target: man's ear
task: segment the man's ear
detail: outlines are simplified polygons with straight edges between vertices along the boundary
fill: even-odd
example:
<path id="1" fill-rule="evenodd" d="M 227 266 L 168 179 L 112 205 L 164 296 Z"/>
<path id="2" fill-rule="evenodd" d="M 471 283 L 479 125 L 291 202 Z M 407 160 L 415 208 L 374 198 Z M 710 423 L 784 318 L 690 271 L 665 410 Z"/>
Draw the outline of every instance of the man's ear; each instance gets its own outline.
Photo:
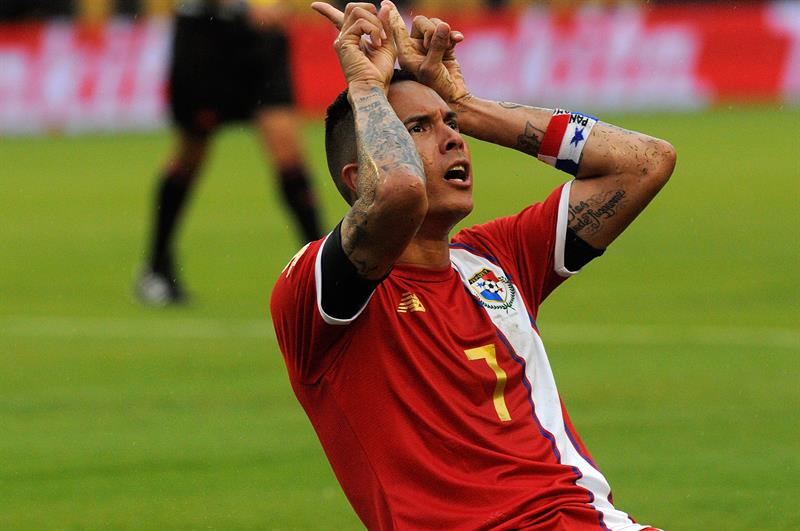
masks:
<path id="1" fill-rule="evenodd" d="M 349 163 L 342 168 L 341 177 L 342 182 L 350 192 L 350 197 L 352 198 L 351 205 L 357 198 L 358 170 L 359 168 L 357 163 Z"/>

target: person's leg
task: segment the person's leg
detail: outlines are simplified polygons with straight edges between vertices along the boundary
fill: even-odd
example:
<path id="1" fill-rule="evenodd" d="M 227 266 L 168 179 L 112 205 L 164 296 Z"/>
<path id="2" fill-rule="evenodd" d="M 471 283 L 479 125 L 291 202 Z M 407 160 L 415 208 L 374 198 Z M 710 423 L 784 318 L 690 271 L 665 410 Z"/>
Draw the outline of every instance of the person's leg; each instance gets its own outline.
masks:
<path id="1" fill-rule="evenodd" d="M 296 220 L 300 230 L 302 239 L 307 242 L 318 239 L 322 236 L 317 201 L 305 163 L 302 151 L 302 140 L 299 120 L 291 106 L 263 108 L 257 111 L 255 119 L 265 150 L 270 153 L 278 175 L 280 187 L 285 201 Z"/>
<path id="2" fill-rule="evenodd" d="M 156 304 L 167 304 L 173 302 L 181 302 L 185 296 L 178 280 L 173 255 L 173 247 L 176 231 L 193 185 L 205 159 L 209 142 L 207 137 L 195 136 L 179 130 L 177 137 L 177 145 L 158 182 L 154 201 L 155 205 L 147 269 L 140 280 L 137 291 L 141 299 L 145 302 Z"/>
<path id="3" fill-rule="evenodd" d="M 205 159 L 208 146 L 208 139 L 195 137 L 179 131 L 176 149 L 163 172 L 157 188 L 155 217 L 150 258 L 150 265 L 154 271 L 172 275 L 173 257 L 172 247 L 176 228 L 192 187 Z"/>

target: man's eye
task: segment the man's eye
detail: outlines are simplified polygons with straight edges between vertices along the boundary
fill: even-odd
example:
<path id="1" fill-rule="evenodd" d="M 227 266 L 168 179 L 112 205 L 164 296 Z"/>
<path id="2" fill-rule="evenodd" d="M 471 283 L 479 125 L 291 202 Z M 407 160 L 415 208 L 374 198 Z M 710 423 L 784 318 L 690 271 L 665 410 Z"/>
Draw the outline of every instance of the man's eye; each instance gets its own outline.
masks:
<path id="1" fill-rule="evenodd" d="M 419 133 L 423 132 L 423 128 L 422 125 L 415 125 L 410 128 L 409 127 L 409 132 L 414 133 Z"/>
<path id="2" fill-rule="evenodd" d="M 448 126 L 457 131 L 459 129 L 458 124 L 455 120 L 453 120 L 448 122 Z"/>

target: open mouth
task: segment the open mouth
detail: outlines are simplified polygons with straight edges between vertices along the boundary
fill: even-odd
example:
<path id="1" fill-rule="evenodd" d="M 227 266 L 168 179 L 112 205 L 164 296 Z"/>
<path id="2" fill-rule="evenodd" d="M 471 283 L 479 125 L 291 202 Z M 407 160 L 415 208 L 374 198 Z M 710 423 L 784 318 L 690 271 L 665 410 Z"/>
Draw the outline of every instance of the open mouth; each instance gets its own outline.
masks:
<path id="1" fill-rule="evenodd" d="M 464 182 L 468 179 L 468 173 L 466 165 L 461 164 L 457 164 L 449 169 L 444 176 L 445 180 L 456 180 Z"/>

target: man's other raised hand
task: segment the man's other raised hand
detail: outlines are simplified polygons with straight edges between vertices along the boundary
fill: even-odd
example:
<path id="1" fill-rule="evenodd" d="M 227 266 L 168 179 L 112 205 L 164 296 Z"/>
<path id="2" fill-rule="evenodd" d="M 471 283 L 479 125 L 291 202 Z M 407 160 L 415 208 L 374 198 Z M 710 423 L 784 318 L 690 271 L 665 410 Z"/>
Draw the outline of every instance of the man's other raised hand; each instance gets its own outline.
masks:
<path id="1" fill-rule="evenodd" d="M 454 49 L 457 44 L 463 41 L 464 37 L 461 32 L 452 30 L 449 24 L 439 19 L 420 16 L 414 17 L 410 36 L 401 15 L 392 4 L 389 21 L 398 49 L 398 57 L 401 67 L 414 73 L 419 81 L 432 88 L 449 104 L 457 103 L 469 94 L 459 65 L 455 57 Z M 392 3 L 386 0 L 386 4 Z"/>
<path id="2" fill-rule="evenodd" d="M 391 31 L 387 31 L 389 14 L 387 10 L 378 11 L 372 3 L 348 3 L 343 13 L 327 3 L 313 2 L 312 8 L 328 18 L 341 31 L 334 42 L 334 48 L 337 53 L 347 84 L 368 87 L 378 87 L 386 91 L 392 76 L 397 55 L 397 51 Z"/>

